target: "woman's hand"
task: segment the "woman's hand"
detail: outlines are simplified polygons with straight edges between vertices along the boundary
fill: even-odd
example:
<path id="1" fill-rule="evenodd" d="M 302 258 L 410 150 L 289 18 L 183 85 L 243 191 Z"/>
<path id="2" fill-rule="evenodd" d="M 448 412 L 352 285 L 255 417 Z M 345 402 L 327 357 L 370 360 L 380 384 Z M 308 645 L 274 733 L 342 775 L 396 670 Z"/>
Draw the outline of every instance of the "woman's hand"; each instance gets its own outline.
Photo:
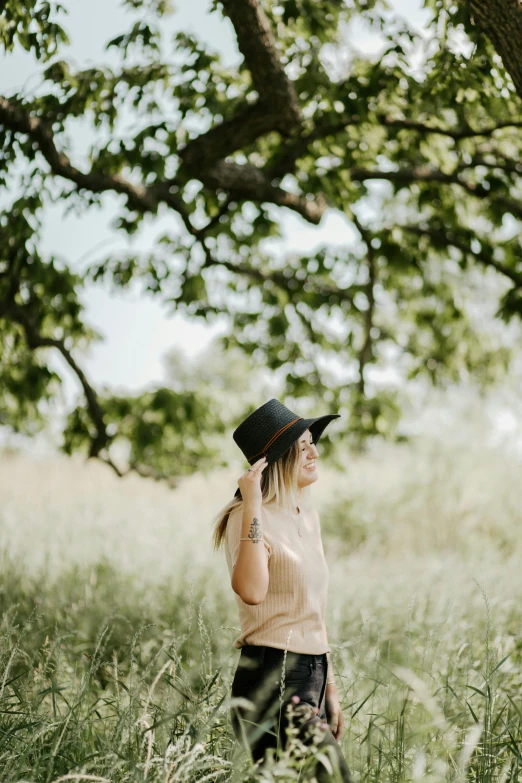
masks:
<path id="1" fill-rule="evenodd" d="M 336 740 L 339 740 L 344 726 L 344 719 L 337 693 L 336 687 L 334 683 L 332 683 L 326 686 L 325 705 L 325 710 L 330 728 Z"/>
<path id="2" fill-rule="evenodd" d="M 263 457 L 257 461 L 238 479 L 238 483 L 241 493 L 244 505 L 257 505 L 262 503 L 262 495 L 260 483 L 263 470 L 267 465 L 266 457 Z"/>

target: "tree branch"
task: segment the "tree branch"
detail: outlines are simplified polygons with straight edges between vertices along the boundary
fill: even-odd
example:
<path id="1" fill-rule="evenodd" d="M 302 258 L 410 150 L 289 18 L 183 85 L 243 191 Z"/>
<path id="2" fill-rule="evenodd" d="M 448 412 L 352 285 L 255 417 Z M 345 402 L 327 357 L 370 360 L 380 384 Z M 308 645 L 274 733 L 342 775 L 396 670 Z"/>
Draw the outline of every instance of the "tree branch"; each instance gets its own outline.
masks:
<path id="1" fill-rule="evenodd" d="M 324 198 L 321 194 L 317 195 L 314 201 L 309 201 L 297 195 L 284 190 L 270 181 L 261 170 L 249 164 L 228 163 L 221 160 L 199 177 L 211 188 L 222 188 L 232 194 L 239 199 L 248 199 L 259 203 L 267 202 L 292 209 L 313 224 L 318 224 L 327 206 Z"/>
<path id="2" fill-rule="evenodd" d="M 97 193 L 113 191 L 127 195 L 129 207 L 140 212 L 154 212 L 161 201 L 182 215 L 186 211 L 184 202 L 173 189 L 178 184 L 176 179 L 160 181 L 147 187 L 135 185 L 117 174 L 108 174 L 94 170 L 85 173 L 73 166 L 68 157 L 56 147 L 52 131 L 41 118 L 31 115 L 20 106 L 0 95 L 0 123 L 15 132 L 29 135 L 46 159 L 53 173 L 75 183 L 79 187 Z M 242 198 L 260 202 L 264 201 L 287 207 L 297 212 L 314 225 L 319 223 L 326 208 L 325 200 L 320 196 L 314 201 L 308 201 L 273 185 L 261 170 L 250 164 L 243 165 L 220 161 L 206 169 L 198 163 L 193 175 L 209 187 L 228 191 L 237 198 Z"/>
<path id="3" fill-rule="evenodd" d="M 23 307 L 13 303 L 0 303 L 0 316 L 6 316 L 23 327 L 29 348 L 49 347 L 57 349 L 61 354 L 80 382 L 86 398 L 89 415 L 96 429 L 96 434 L 92 439 L 89 457 L 98 457 L 101 451 L 109 444 L 112 438 L 107 433 L 102 410 L 94 390 L 88 381 L 86 376 L 62 340 L 42 336 Z"/>
<path id="4" fill-rule="evenodd" d="M 277 123 L 274 127 L 283 135 L 293 131 L 301 124 L 303 118 L 299 102 L 292 83 L 285 73 L 277 48 L 276 41 L 267 18 L 258 0 L 221 0 L 225 14 L 230 18 L 235 30 L 239 48 L 251 73 L 254 86 L 261 99 L 277 118 Z"/>
<path id="5" fill-rule="evenodd" d="M 239 48 L 250 71 L 259 100 L 236 116 L 213 127 L 205 133 L 189 142 L 180 152 L 182 163 L 189 173 L 213 189 L 223 189 L 233 196 L 260 202 L 265 201 L 293 209 L 314 225 L 319 223 L 326 208 L 325 199 L 319 195 L 313 202 L 282 190 L 268 172 L 249 164 L 241 165 L 224 159 L 234 152 L 247 146 L 266 133 L 276 130 L 283 136 L 296 135 L 304 119 L 293 84 L 286 75 L 268 19 L 257 0 L 221 0 L 224 12 L 230 18 L 235 30 Z"/>
<path id="6" fill-rule="evenodd" d="M 259 96 L 258 101 L 233 118 L 213 127 L 197 138 L 189 141 L 181 153 L 181 157 L 187 166 L 197 165 L 205 167 L 222 159 L 252 142 L 269 131 L 277 130 L 284 136 L 297 129 L 304 119 L 293 85 L 286 75 L 278 53 L 276 42 L 268 20 L 257 0 L 221 0 L 225 14 L 230 18 L 235 30 L 239 48 L 249 69 L 254 86 Z"/>
<path id="7" fill-rule="evenodd" d="M 175 477 L 166 475 L 149 466 L 144 467 L 134 462 L 130 464 L 126 470 L 121 470 L 114 462 L 108 452 L 108 447 L 114 438 L 108 434 L 104 419 L 104 415 L 96 394 L 83 371 L 65 345 L 63 340 L 42 336 L 23 307 L 12 303 L 0 303 L 0 317 L 7 317 L 18 324 L 23 328 L 28 347 L 33 350 L 39 348 L 54 348 L 61 354 L 78 379 L 85 395 L 88 414 L 96 430 L 95 436 L 91 438 L 91 442 L 88 458 L 95 458 L 108 465 L 120 478 L 133 471 L 144 477 L 167 481 L 171 487 L 177 486 Z M 106 454 L 102 453 L 105 448 Z"/>
<path id="8" fill-rule="evenodd" d="M 506 210 L 522 219 L 522 204 L 508 197 L 492 193 L 482 185 L 468 182 L 455 173 L 446 174 L 440 170 L 425 166 L 389 171 L 367 169 L 363 167 L 355 167 L 348 170 L 352 180 L 361 181 L 372 179 L 381 179 L 406 185 L 415 182 L 437 182 L 443 184 L 455 184 L 462 188 L 475 197 L 483 199 L 488 199 L 494 196 L 496 201 L 506 207 Z"/>
<path id="9" fill-rule="evenodd" d="M 349 127 L 360 125 L 360 117 L 357 113 L 345 117 L 333 125 L 318 125 L 308 132 L 287 141 L 276 158 L 269 162 L 264 170 L 272 179 L 293 171 L 296 163 L 300 156 L 307 152 L 310 144 L 314 141 L 335 136 Z M 446 129 L 404 119 L 395 119 L 391 115 L 381 114 L 376 115 L 379 122 L 386 127 L 411 130 L 427 135 L 431 134 L 442 135 L 457 141 L 469 138 L 480 137 L 490 137 L 497 131 L 509 128 L 522 128 L 522 122 L 509 120 L 481 129 L 466 128 Z"/>
<path id="10" fill-rule="evenodd" d="M 81 188 L 85 188 L 96 194 L 110 190 L 125 194 L 129 198 L 129 203 L 133 208 L 152 209 L 156 206 L 149 196 L 147 188 L 136 186 L 116 174 L 110 175 L 94 171 L 84 173 L 72 165 L 68 157 L 57 149 L 51 129 L 38 116 L 32 116 L 20 106 L 0 95 L 0 122 L 13 131 L 28 135 L 34 141 L 49 164 L 54 174 L 61 176 L 73 182 Z"/>
<path id="11" fill-rule="evenodd" d="M 266 101 L 259 101 L 234 117 L 214 126 L 201 135 L 189 141 L 184 148 L 180 150 L 180 157 L 185 165 L 190 168 L 196 166 L 201 170 L 209 167 L 236 151 L 252 143 L 261 136 L 273 130 L 277 124 L 278 118 L 275 108 Z"/>
<path id="12" fill-rule="evenodd" d="M 407 225 L 401 225 L 400 229 L 417 236 L 428 236 L 437 243 L 455 247 L 465 254 L 471 255 L 478 261 L 484 265 L 492 267 L 515 283 L 517 287 L 522 287 L 522 274 L 515 271 L 497 261 L 489 251 L 483 249 L 479 251 L 475 251 L 465 242 L 450 231 L 423 226 Z"/>
<path id="13" fill-rule="evenodd" d="M 456 166 L 455 171 L 463 171 L 470 168 L 480 167 L 480 166 L 491 169 L 497 169 L 510 174 L 515 174 L 522 177 L 522 162 L 510 158 L 496 149 L 494 153 L 488 151 L 473 155 L 469 163 L 463 163 Z M 491 159 L 494 155 L 499 156 L 502 160 Z M 489 159 L 483 155 L 490 156 Z"/>
<path id="14" fill-rule="evenodd" d="M 381 113 L 377 114 L 377 118 L 381 124 L 390 127 L 401 129 L 414 130 L 424 134 L 436 134 L 451 138 L 456 141 L 471 138 L 483 136 L 487 137 L 493 135 L 496 131 L 508 128 L 522 128 L 522 121 L 518 122 L 517 121 L 509 120 L 481 129 L 465 128 L 446 129 L 409 120 L 396 118 Z"/>
<path id="15" fill-rule="evenodd" d="M 273 272 L 268 274 L 248 264 L 237 264 L 224 260 L 217 260 L 211 257 L 205 262 L 204 267 L 216 266 L 215 265 L 224 267 L 235 274 L 240 274 L 253 279 L 263 285 L 269 282 L 273 282 L 283 290 L 288 291 L 288 279 L 283 273 Z M 355 307 L 354 303 L 355 287 L 353 286 L 347 289 L 342 289 L 335 285 L 330 285 L 319 282 L 309 275 L 306 280 L 313 285 L 314 292 L 326 299 L 332 296 L 338 297 L 340 301 L 348 301 Z"/>

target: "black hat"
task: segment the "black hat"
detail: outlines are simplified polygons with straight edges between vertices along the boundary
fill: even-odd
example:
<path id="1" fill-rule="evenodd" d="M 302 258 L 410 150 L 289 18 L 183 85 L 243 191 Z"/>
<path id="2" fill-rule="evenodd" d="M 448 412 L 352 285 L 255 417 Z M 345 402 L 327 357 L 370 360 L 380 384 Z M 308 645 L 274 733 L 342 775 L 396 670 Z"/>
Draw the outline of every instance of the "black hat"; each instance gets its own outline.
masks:
<path id="1" fill-rule="evenodd" d="M 340 417 L 340 414 L 328 414 L 313 418 L 302 418 L 290 410 L 278 400 L 273 398 L 251 413 L 236 429 L 233 434 L 234 440 L 241 450 L 251 465 L 262 457 L 266 455 L 268 465 L 279 459 L 306 430 L 310 429 L 315 444 L 317 443 L 322 433 L 331 420 Z M 236 498 L 241 496 L 239 487 L 235 493 Z"/>

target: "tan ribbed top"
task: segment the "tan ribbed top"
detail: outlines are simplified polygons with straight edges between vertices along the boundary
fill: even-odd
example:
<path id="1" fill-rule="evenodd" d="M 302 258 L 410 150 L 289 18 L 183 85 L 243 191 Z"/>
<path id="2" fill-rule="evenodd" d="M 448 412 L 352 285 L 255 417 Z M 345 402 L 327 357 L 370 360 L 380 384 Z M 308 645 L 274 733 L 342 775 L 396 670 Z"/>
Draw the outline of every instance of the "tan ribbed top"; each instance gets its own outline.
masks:
<path id="1" fill-rule="evenodd" d="M 264 545 L 268 560 L 269 586 L 265 599 L 258 605 L 248 605 L 234 592 L 239 611 L 241 632 L 232 645 L 238 649 L 245 645 L 264 645 L 296 652 L 319 654 L 331 651 L 327 641 L 325 622 L 329 573 L 323 550 L 319 515 L 312 507 L 301 507 L 300 514 L 292 514 L 273 504 L 267 505 L 263 504 L 261 510 Z M 227 522 L 225 551 L 230 578 L 239 553 L 242 523 L 243 506 L 239 505 L 230 515 Z M 299 537 L 297 519 L 302 533 Z M 245 542 L 244 546 L 253 546 L 250 542 Z"/>

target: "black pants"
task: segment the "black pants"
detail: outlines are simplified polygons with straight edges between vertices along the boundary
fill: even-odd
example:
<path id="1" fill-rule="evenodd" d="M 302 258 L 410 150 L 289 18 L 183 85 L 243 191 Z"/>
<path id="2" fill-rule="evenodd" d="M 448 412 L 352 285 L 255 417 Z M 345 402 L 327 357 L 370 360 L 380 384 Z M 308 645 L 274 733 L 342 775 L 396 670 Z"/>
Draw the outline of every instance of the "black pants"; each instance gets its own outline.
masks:
<path id="1" fill-rule="evenodd" d="M 319 761 L 314 761 L 315 753 L 307 763 L 311 775 L 317 778 L 318 783 L 344 782 L 353 783 L 353 779 L 341 749 L 330 729 L 320 726 L 328 721 L 325 710 L 325 696 L 328 671 L 327 653 L 316 655 L 287 651 L 284 666 L 284 650 L 267 646 L 247 645 L 241 648 L 241 654 L 232 685 L 231 694 L 233 698 L 242 697 L 249 700 L 249 704 L 232 704 L 230 712 L 234 734 L 245 750 L 251 754 L 253 761 L 262 763 L 268 748 L 274 748 L 276 757 L 280 750 L 286 748 L 288 740 L 286 730 L 291 722 L 286 708 L 291 703 L 297 713 L 292 720 L 299 737 L 305 746 L 315 744 L 318 752 L 324 753 L 331 761 L 333 774 Z M 313 711 L 317 706 L 318 714 Z M 291 700 L 296 695 L 298 700 Z"/>

